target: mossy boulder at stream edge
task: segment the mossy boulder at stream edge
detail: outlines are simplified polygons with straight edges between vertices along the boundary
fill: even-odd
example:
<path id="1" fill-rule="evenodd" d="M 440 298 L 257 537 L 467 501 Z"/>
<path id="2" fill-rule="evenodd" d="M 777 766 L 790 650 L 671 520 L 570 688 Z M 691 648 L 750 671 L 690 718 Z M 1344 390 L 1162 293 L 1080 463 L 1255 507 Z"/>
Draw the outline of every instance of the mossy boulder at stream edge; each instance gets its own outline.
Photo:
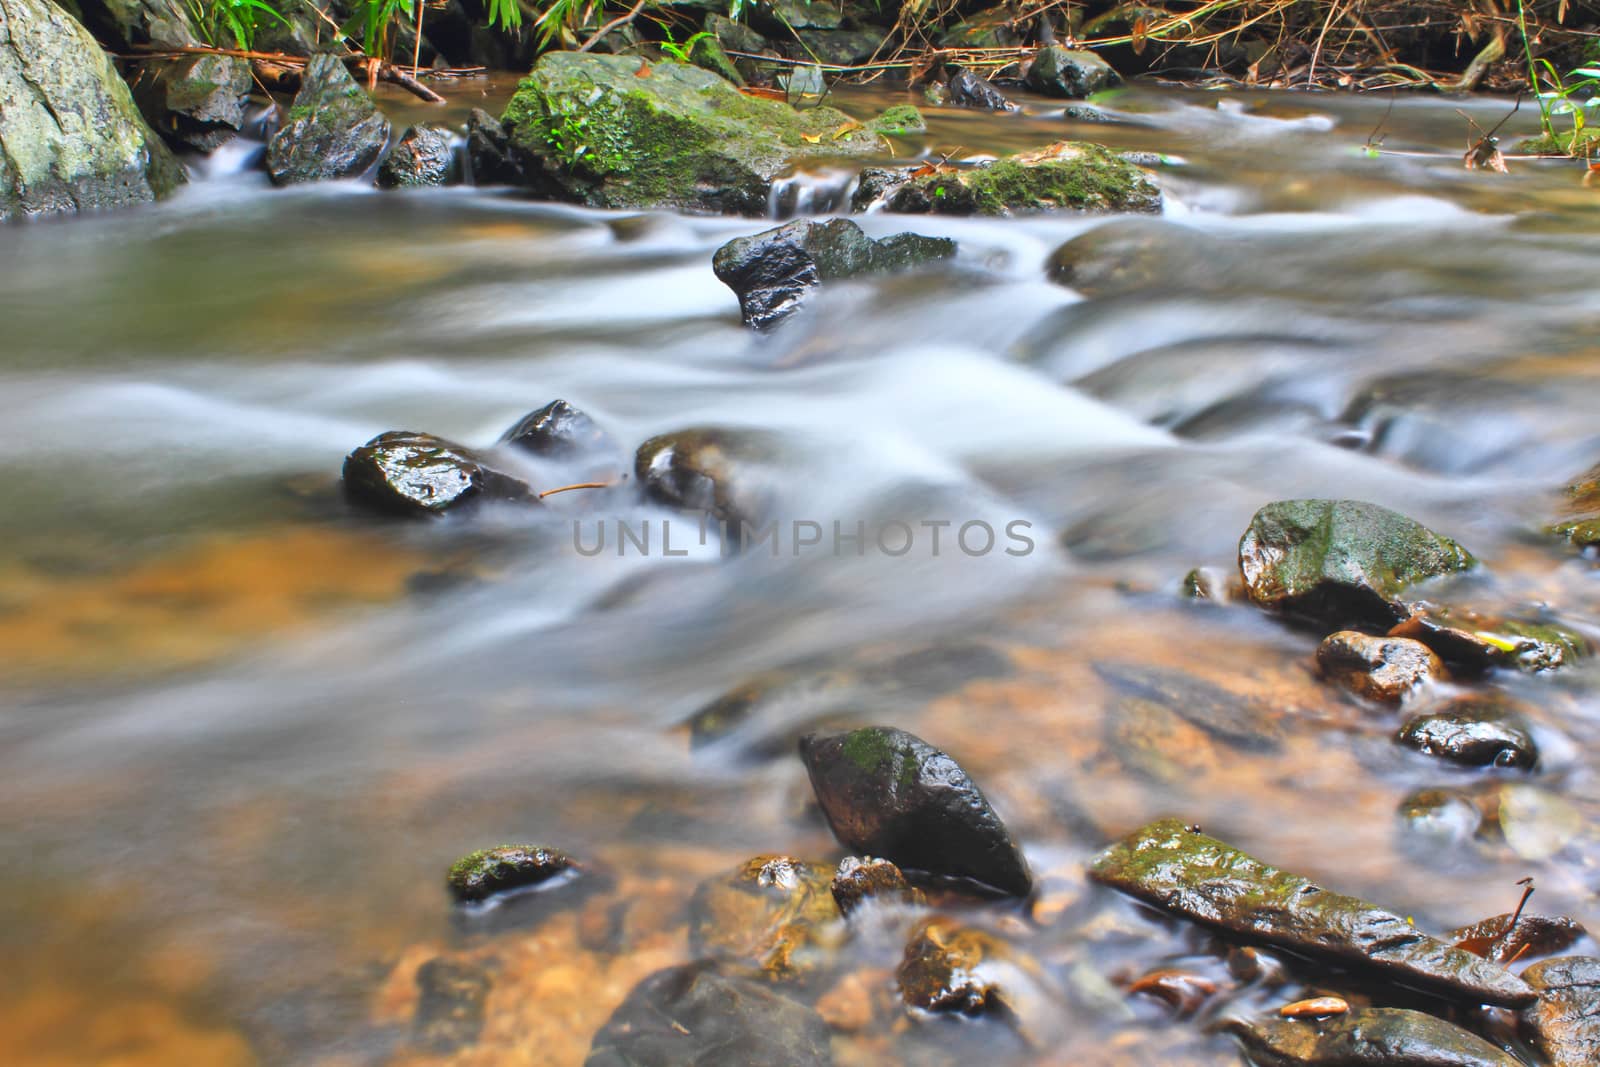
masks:
<path id="1" fill-rule="evenodd" d="M 859 212 L 881 201 L 887 210 L 899 213 L 1002 216 L 1055 209 L 1093 213 L 1160 213 L 1163 196 L 1154 181 L 1137 166 L 1102 145 L 1085 142 L 1061 142 L 1036 151 L 1016 154 L 975 166 L 929 164 L 899 172 L 874 171 L 864 176 L 853 206 Z"/>
<path id="2" fill-rule="evenodd" d="M 676 208 L 693 211 L 753 215 L 765 214 L 771 183 L 800 161 L 855 156 L 886 151 L 884 139 L 833 108 L 821 107 L 800 111 L 776 101 L 748 96 L 720 76 L 694 66 L 671 62 L 648 64 L 635 57 L 556 52 L 542 56 L 507 107 L 504 117 L 513 150 L 531 170 L 544 173 L 568 198 L 599 208 Z"/>
<path id="3" fill-rule="evenodd" d="M 0 0 L 0 219 L 100 209 L 151 201 L 168 194 L 185 179 L 181 167 L 140 115 L 129 91 L 103 50 L 77 21 L 49 0 Z"/>

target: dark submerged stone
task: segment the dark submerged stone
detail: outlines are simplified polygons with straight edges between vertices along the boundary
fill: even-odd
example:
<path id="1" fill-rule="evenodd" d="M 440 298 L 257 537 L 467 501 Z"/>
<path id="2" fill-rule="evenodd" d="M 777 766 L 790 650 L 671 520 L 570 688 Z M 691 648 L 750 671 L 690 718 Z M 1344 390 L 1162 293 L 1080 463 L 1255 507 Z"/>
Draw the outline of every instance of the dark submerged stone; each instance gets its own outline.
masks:
<path id="1" fill-rule="evenodd" d="M 735 541 L 742 526 L 753 531 L 770 507 L 771 493 L 766 471 L 777 450 L 775 440 L 762 432 L 718 427 L 698 427 L 659 435 L 642 443 L 635 455 L 635 476 L 645 495 L 661 504 L 688 511 L 706 512 L 717 521 L 729 524 Z"/>
<path id="2" fill-rule="evenodd" d="M 993 962 L 1007 954 L 1005 946 L 993 936 L 941 915 L 925 919 L 912 929 L 896 977 L 904 1001 L 908 1007 L 932 1013 L 951 1013 L 975 1017 L 998 1012 L 1004 1007 L 1004 994 L 990 972 Z"/>
<path id="3" fill-rule="evenodd" d="M 690 949 L 694 955 L 737 961 L 759 967 L 764 977 L 777 980 L 800 977 L 815 970 L 821 960 L 821 946 L 830 925 L 842 917 L 830 889 L 830 873 L 824 868 L 783 856 L 759 856 L 725 874 L 712 877 L 698 887 L 690 905 Z"/>
<path id="4" fill-rule="evenodd" d="M 1025 896 L 1032 890 L 1032 878 L 1020 847 L 976 785 L 951 757 L 909 733 L 888 727 L 870 727 L 828 737 L 812 734 L 802 738 L 798 746 L 820 806 L 836 837 L 851 850 L 884 857 L 910 870 L 973 881 L 1010 895 Z"/>
<path id="5" fill-rule="evenodd" d="M 725 1067 L 730 1064 L 759 1064 L 765 1067 L 826 1067 L 833 1063 L 828 1026 L 816 1012 L 759 982 L 719 974 L 714 963 L 702 961 L 660 971 L 640 982 L 595 1036 L 584 1067 Z"/>
<path id="6" fill-rule="evenodd" d="M 519 846 L 503 845 L 471 853 L 452 864 L 447 876 L 447 883 L 452 895 L 458 902 L 469 903 L 481 902 L 497 894 L 539 886 L 557 877 L 570 876 L 580 869 L 573 859 L 560 851 L 539 846 Z"/>
<path id="7" fill-rule="evenodd" d="M 387 144 L 391 128 L 388 120 L 350 75 L 342 58 L 328 52 L 313 55 L 283 125 L 268 143 L 267 170 L 275 184 L 284 185 L 311 181 L 359 177 L 375 165 Z"/>
<path id="8" fill-rule="evenodd" d="M 526 415 L 504 433 L 499 443 L 509 445 L 538 456 L 554 458 L 565 458 L 602 450 L 609 451 L 615 448 L 614 440 L 584 412 L 562 399 L 557 399 Z"/>
<path id="9" fill-rule="evenodd" d="M 526 484 L 489 466 L 475 452 L 433 435 L 409 431 L 390 431 L 353 450 L 345 459 L 342 476 L 346 495 L 353 502 L 378 511 L 405 516 L 435 516 L 490 500 L 532 503 L 537 501 Z"/>
<path id="10" fill-rule="evenodd" d="M 419 996 L 413 1027 L 414 1043 L 433 1053 L 445 1056 L 477 1042 L 485 1020 L 485 1003 L 492 984 L 489 974 L 476 964 L 440 957 L 428 961 L 419 968 L 415 979 Z"/>
<path id="11" fill-rule="evenodd" d="M 955 241 L 904 233 L 877 241 L 867 236 L 855 222 L 843 218 L 823 222 L 801 219 L 751 236 L 735 239 L 719 248 L 713 259 L 713 273 L 739 297 L 744 323 L 759 329 L 768 329 L 797 309 L 805 294 L 823 282 L 862 275 L 898 271 L 955 255 Z"/>
<path id="12" fill-rule="evenodd" d="M 1092 878 L 1166 911 L 1239 936 L 1264 942 L 1344 966 L 1365 968 L 1394 981 L 1460 1000 L 1519 1007 L 1534 999 L 1529 986 L 1504 968 L 1421 933 L 1406 919 L 1360 899 L 1330 892 L 1300 876 L 1272 867 L 1216 839 L 1187 829 L 1179 819 L 1163 819 L 1142 828 L 1098 854 L 1089 872 Z"/>
<path id="13" fill-rule="evenodd" d="M 1468 766 L 1492 766 L 1528 770 L 1538 763 L 1538 751 L 1526 723 L 1515 713 L 1492 703 L 1485 703 L 1469 698 L 1451 702 L 1446 708 L 1412 717 L 1400 729 L 1396 737 L 1401 744 L 1425 754 Z"/>
<path id="14" fill-rule="evenodd" d="M 1274 1016 L 1244 1020 L 1231 1020 L 1228 1026 L 1253 1061 L 1262 1067 L 1520 1067 L 1518 1061 L 1482 1038 L 1448 1022 L 1417 1011 L 1386 1008 L 1361 1008 L 1317 1020 L 1291 1020 Z"/>
<path id="15" fill-rule="evenodd" d="M 1239 544 L 1239 564 L 1248 595 L 1257 606 L 1288 611 L 1331 624 L 1359 622 L 1391 626 L 1407 618 L 1410 609 L 1400 597 L 1418 582 L 1469 569 L 1477 562 L 1461 545 L 1392 510 L 1360 501 L 1307 499 L 1275 502 L 1257 511 Z"/>
<path id="16" fill-rule="evenodd" d="M 901 870 L 890 860 L 850 856 L 840 861 L 831 883 L 831 893 L 841 912 L 847 915 L 870 899 L 910 904 L 918 903 L 922 898 L 921 893 L 909 884 Z"/>

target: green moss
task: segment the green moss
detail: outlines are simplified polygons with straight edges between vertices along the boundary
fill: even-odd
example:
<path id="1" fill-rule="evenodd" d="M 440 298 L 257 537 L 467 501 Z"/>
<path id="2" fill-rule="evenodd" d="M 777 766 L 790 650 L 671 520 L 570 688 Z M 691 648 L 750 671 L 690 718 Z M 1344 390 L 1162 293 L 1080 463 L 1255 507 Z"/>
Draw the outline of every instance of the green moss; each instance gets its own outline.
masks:
<path id="1" fill-rule="evenodd" d="M 863 772 L 877 774 L 896 758 L 897 751 L 885 734 L 876 728 L 866 728 L 853 731 L 845 737 L 843 744 L 844 755 Z"/>
<path id="2" fill-rule="evenodd" d="M 1557 130 L 1554 134 L 1546 133 L 1520 142 L 1516 147 L 1517 153 L 1527 155 L 1570 156 L 1583 156 L 1600 146 L 1600 129 L 1587 129 L 1579 133 L 1570 129 L 1565 131 Z"/>
<path id="3" fill-rule="evenodd" d="M 1028 166 L 1014 160 L 1000 160 L 973 173 L 965 182 L 974 195 L 978 212 L 998 216 L 1019 205 L 1113 211 L 1136 198 L 1134 184 L 1143 180 L 1143 176 L 1104 149 L 1069 160 L 1043 162 Z"/>
<path id="4" fill-rule="evenodd" d="M 888 108 L 869 124 L 872 129 L 884 135 L 899 136 L 915 135 L 928 132 L 926 122 L 920 111 L 914 106 L 907 104 L 898 104 Z"/>

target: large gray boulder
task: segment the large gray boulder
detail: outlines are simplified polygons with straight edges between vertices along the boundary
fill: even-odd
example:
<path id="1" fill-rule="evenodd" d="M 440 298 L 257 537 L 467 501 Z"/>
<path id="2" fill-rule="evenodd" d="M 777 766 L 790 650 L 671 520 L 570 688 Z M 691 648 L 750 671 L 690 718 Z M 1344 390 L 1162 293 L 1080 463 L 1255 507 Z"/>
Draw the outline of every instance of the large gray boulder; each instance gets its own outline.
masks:
<path id="1" fill-rule="evenodd" d="M 376 163 L 386 147 L 391 129 L 390 122 L 349 74 L 342 58 L 328 52 L 313 56 L 282 128 L 272 137 L 267 150 L 267 168 L 273 183 L 282 185 L 362 176 Z"/>
<path id="2" fill-rule="evenodd" d="M 83 26 L 50 0 L 0 0 L 0 220 L 65 212 L 103 209 L 154 200 L 166 195 L 184 180 L 182 168 L 140 115 L 129 90 L 106 55 Z"/>

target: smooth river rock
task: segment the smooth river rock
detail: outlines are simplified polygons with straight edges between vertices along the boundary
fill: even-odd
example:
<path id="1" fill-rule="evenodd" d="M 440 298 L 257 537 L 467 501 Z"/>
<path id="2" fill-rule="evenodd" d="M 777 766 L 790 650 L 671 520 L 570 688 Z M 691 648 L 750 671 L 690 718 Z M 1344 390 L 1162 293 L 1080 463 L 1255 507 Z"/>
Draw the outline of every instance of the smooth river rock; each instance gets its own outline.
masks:
<path id="1" fill-rule="evenodd" d="M 539 886 L 558 878 L 569 878 L 579 871 L 579 866 L 570 856 L 558 850 L 535 845 L 504 845 L 473 852 L 455 862 L 448 871 L 447 883 L 453 898 L 462 903 L 480 902 L 498 894 Z"/>
<path id="2" fill-rule="evenodd" d="M 1376 637 L 1355 631 L 1341 631 L 1327 637 L 1316 650 L 1316 662 L 1319 673 L 1326 679 L 1359 695 L 1378 702 L 1393 704 L 1400 703 L 1422 686 L 1444 675 L 1443 664 L 1428 646 L 1419 641 L 1404 638 Z"/>
<path id="3" fill-rule="evenodd" d="M 1272 867 L 1216 839 L 1189 829 L 1178 819 L 1162 819 L 1136 831 L 1096 856 L 1090 872 L 1092 878 L 1163 910 L 1242 937 L 1264 942 L 1344 967 L 1363 968 L 1392 981 L 1471 1003 L 1522 1006 L 1533 1000 L 1533 989 L 1506 969 L 1420 932 L 1406 919 L 1360 899 L 1330 892 L 1303 877 Z"/>
<path id="4" fill-rule="evenodd" d="M 889 727 L 868 727 L 832 736 L 806 735 L 798 746 L 820 806 L 837 839 L 853 851 L 884 857 L 906 869 L 934 875 L 969 880 L 1009 895 L 1025 896 L 1032 890 L 1032 877 L 1019 845 L 974 782 L 951 757 L 909 733 Z"/>
<path id="5" fill-rule="evenodd" d="M 1538 762 L 1539 754 L 1527 723 L 1515 712 L 1494 703 L 1464 697 L 1434 711 L 1412 717 L 1403 724 L 1396 737 L 1399 743 L 1424 754 L 1467 766 L 1491 766 L 1523 770 L 1532 769 Z"/>
<path id="6" fill-rule="evenodd" d="M 1020 153 L 977 165 L 929 164 L 896 172 L 879 172 L 870 184 L 864 177 L 851 205 L 859 212 L 881 201 L 887 211 L 915 214 L 1006 216 L 1049 211 L 1096 213 L 1160 213 L 1163 194 L 1145 172 L 1106 147 L 1088 142 L 1063 141 L 1036 151 Z"/>
<path id="7" fill-rule="evenodd" d="M 488 465 L 485 459 L 469 449 L 433 435 L 411 431 L 389 431 L 350 452 L 343 465 L 343 479 L 346 495 L 352 502 L 377 511 L 409 517 L 432 517 L 492 500 L 537 503 L 527 484 Z"/>
<path id="8" fill-rule="evenodd" d="M 1095 53 L 1087 50 L 1074 50 L 1059 46 L 1049 46 L 1039 51 L 1028 69 L 1025 81 L 1029 88 L 1044 95 L 1070 99 L 1082 99 L 1102 90 L 1119 84 L 1121 79 L 1111 65 Z"/>
<path id="9" fill-rule="evenodd" d="M 1360 1008 L 1316 1020 L 1284 1019 L 1276 1016 L 1229 1023 L 1232 1031 L 1258 1067 L 1522 1067 L 1518 1060 L 1461 1027 L 1417 1011 L 1386 1008 Z"/>
<path id="10" fill-rule="evenodd" d="M 436 124 L 417 124 L 407 130 L 384 160 L 378 172 L 378 185 L 387 188 L 429 187 L 449 184 L 455 178 L 456 170 L 454 145 L 455 133 L 447 127 Z"/>
<path id="11" fill-rule="evenodd" d="M 1564 957 L 1545 961 L 1528 968 L 1523 975 L 1538 993 L 1538 1003 L 1522 1012 L 1522 1022 L 1539 1051 L 1549 1060 L 1550 1067 L 1591 1067 L 1600 1062 L 1600 960 L 1592 957 Z"/>

